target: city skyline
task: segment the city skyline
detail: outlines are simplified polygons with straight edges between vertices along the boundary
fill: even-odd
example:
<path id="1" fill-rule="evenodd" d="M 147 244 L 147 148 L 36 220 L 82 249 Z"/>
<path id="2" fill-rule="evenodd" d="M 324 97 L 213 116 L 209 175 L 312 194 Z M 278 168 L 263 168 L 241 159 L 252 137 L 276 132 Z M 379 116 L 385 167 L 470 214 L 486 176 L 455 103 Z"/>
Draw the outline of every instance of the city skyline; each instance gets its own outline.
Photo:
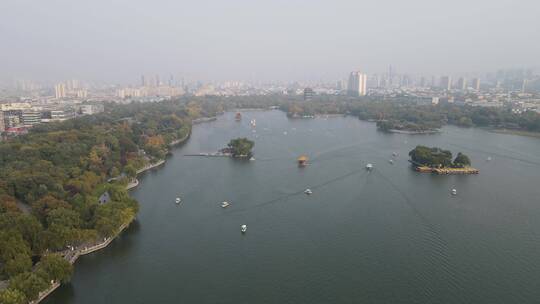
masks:
<path id="1" fill-rule="evenodd" d="M 361 70 L 369 74 L 384 73 L 391 64 L 399 71 L 422 75 L 482 73 L 500 68 L 539 68 L 540 43 L 533 39 L 540 22 L 535 16 L 540 7 L 537 2 L 529 0 L 516 3 L 504 0 L 467 2 L 458 0 L 449 5 L 420 0 L 406 2 L 390 0 L 385 3 L 359 3 L 347 0 L 334 2 L 301 0 L 293 1 L 265 1 L 255 4 L 242 0 L 234 0 L 224 3 L 213 1 L 192 1 L 174 2 L 162 0 L 150 4 L 139 1 L 96 1 L 74 5 L 64 0 L 45 3 L 8 0 L 1 4 L 0 32 L 7 47 L 0 61 L 3 68 L 0 77 L 4 81 L 14 78 L 54 80 L 74 78 L 108 82 L 133 82 L 134 74 L 180 74 L 187 78 L 216 81 L 239 78 L 248 81 L 306 81 L 339 79 L 350 70 Z M 519 18 L 509 13 L 519 11 Z"/>

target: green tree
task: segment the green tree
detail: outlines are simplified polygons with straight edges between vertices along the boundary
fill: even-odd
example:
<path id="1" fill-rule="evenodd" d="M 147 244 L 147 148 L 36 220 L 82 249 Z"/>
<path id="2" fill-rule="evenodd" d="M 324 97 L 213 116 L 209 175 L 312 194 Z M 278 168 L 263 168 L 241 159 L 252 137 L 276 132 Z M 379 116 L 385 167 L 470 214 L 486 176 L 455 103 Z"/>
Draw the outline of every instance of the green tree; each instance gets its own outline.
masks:
<path id="1" fill-rule="evenodd" d="M 124 171 L 127 176 L 131 179 L 135 178 L 137 175 L 137 171 L 132 165 L 128 165 L 124 167 Z"/>
<path id="2" fill-rule="evenodd" d="M 120 172 L 117 167 L 112 167 L 109 173 L 110 176 L 112 177 L 116 177 L 120 175 Z"/>
<path id="3" fill-rule="evenodd" d="M 41 277 L 38 273 L 32 272 L 25 272 L 15 276 L 10 279 L 8 288 L 13 290 L 17 290 L 23 293 L 28 300 L 35 300 L 38 296 L 40 292 L 48 288 L 50 285 L 45 278 Z"/>
<path id="4" fill-rule="evenodd" d="M 30 256 L 26 254 L 22 253 L 16 255 L 11 259 L 6 262 L 5 261 L 4 270 L 5 274 L 9 277 L 11 277 L 24 272 L 30 271 L 32 266 L 32 261 Z"/>
<path id="5" fill-rule="evenodd" d="M 43 229 L 41 223 L 34 217 L 32 215 L 20 213 L 5 213 L 0 215 L 0 231 L 2 231 L 20 234 L 25 242 L 29 245 L 31 249 L 34 254 L 39 254 L 40 250 L 38 245 L 38 241 L 39 235 Z"/>
<path id="6" fill-rule="evenodd" d="M 73 210 L 64 208 L 58 208 L 49 212 L 47 216 L 47 223 L 48 227 L 57 225 L 72 228 L 77 228 L 81 225 L 80 214 Z"/>
<path id="7" fill-rule="evenodd" d="M 470 166 L 471 164 L 471 162 L 468 156 L 459 152 L 455 159 L 453 163 L 455 167 L 461 167 L 459 168 Z"/>
<path id="8" fill-rule="evenodd" d="M 46 195 L 32 205 L 32 211 L 36 216 L 39 219 L 43 222 L 45 222 L 49 212 L 57 208 L 71 208 L 71 206 L 66 202 L 62 200 L 58 199 L 51 195 Z"/>
<path id="9" fill-rule="evenodd" d="M 460 126 L 468 127 L 472 127 L 473 125 L 473 123 L 470 117 L 464 116 L 462 117 L 461 117 L 457 123 Z"/>
<path id="10" fill-rule="evenodd" d="M 233 157 L 248 157 L 248 158 L 252 156 L 252 149 L 254 146 L 254 142 L 246 138 L 237 138 L 231 140 L 228 145 Z"/>
<path id="11" fill-rule="evenodd" d="M 441 149 L 436 147 L 431 148 L 424 146 L 418 146 L 409 152 L 409 157 L 410 155 L 412 161 L 419 164 L 431 167 L 448 167 L 452 165 L 452 154 L 450 151 Z"/>
<path id="12" fill-rule="evenodd" d="M 0 231 L 0 265 L 3 265 L 2 269 L 2 274 L 8 277 L 30 269 L 32 265 L 31 260 L 31 251 L 29 245 L 25 242 L 20 233 L 14 230 L 9 231 Z"/>
<path id="13" fill-rule="evenodd" d="M 38 270 L 41 270 L 48 275 L 47 279 L 50 280 L 59 281 L 65 283 L 69 281 L 71 277 L 73 270 L 73 265 L 61 256 L 57 254 L 48 254 L 43 256 L 37 267 Z"/>
<path id="14" fill-rule="evenodd" d="M 9 288 L 10 289 L 5 289 L 1 291 L 0 292 L 0 303 L 5 304 L 26 304 L 29 302 L 26 298 L 25 294 L 18 290 Z"/>
<path id="15" fill-rule="evenodd" d="M 11 212 L 20 212 L 20 211 L 17 205 L 15 198 L 6 194 L 2 194 L 1 196 L 0 194 L 0 213 Z"/>

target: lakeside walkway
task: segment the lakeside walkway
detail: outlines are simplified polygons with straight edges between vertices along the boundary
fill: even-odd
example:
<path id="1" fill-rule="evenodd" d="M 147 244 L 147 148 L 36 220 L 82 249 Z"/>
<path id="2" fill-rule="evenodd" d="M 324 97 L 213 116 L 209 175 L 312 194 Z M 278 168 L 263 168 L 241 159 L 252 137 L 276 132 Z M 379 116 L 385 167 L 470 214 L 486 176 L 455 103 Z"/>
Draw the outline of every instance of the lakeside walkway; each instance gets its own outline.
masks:
<path id="1" fill-rule="evenodd" d="M 432 168 L 415 162 L 411 160 L 408 161 L 412 164 L 413 164 L 415 171 L 422 173 L 432 173 L 440 175 L 453 175 L 474 174 L 479 174 L 479 170 L 475 168 L 471 167 L 455 168 Z"/>
<path id="2" fill-rule="evenodd" d="M 105 238 L 104 237 L 103 241 L 89 246 L 81 246 L 78 248 L 71 250 L 65 250 L 59 254 L 70 263 L 73 264 L 76 262 L 79 257 L 98 251 L 106 247 L 121 233 L 129 226 L 134 219 L 133 219 L 119 227 L 119 228 L 115 235 L 111 237 Z M 40 292 L 37 299 L 29 302 L 29 304 L 36 304 L 40 302 L 44 299 L 61 285 L 60 282 L 52 281 L 50 287 L 45 290 Z"/>
<path id="3" fill-rule="evenodd" d="M 103 241 L 89 246 L 82 246 L 68 250 L 59 253 L 73 265 L 79 257 L 98 251 L 105 248 L 120 234 L 128 227 L 135 218 L 119 227 L 114 236 L 104 238 Z M 40 292 L 37 299 L 29 302 L 29 304 L 36 304 L 40 302 L 55 290 L 62 285 L 60 282 L 51 281 L 51 286 L 45 290 Z M 146 165 L 146 166 L 136 171 L 137 175 L 146 171 L 163 165 L 167 160 L 163 159 L 155 163 Z M 182 138 L 170 143 L 169 147 L 185 142 L 191 135 L 191 127 L 189 132 Z M 126 190 L 129 190 L 138 186 L 140 182 L 136 178 L 126 186 Z M 4 282 L 6 286 L 7 288 L 7 282 Z M 207 121 L 213 121 L 211 119 Z"/>

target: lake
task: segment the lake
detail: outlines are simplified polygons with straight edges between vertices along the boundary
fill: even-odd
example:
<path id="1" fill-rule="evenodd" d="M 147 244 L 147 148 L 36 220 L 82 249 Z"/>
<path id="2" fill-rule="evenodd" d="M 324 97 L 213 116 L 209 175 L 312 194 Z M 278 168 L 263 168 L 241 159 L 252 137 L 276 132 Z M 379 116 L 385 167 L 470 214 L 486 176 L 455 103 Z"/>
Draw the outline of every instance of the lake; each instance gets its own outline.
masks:
<path id="1" fill-rule="evenodd" d="M 281 111 L 244 111 L 242 122 L 235 122 L 233 113 L 225 113 L 215 121 L 194 126 L 192 137 L 184 146 L 173 150 L 165 166 L 140 176 L 140 186 L 131 193 L 142 205 L 137 221 L 106 249 L 78 259 L 71 283 L 58 289 L 43 304 L 142 303 L 513 303 L 540 303 L 540 139 L 492 133 L 483 130 L 445 127 L 440 135 L 387 134 L 377 131 L 374 123 L 364 122 L 352 117 L 333 117 L 290 121 Z M 407 153 L 418 144 L 439 147 L 467 154 L 481 174 L 464 176 L 439 176 L 418 173 L 410 169 Z M 185 156 L 202 152 L 215 152 L 236 137 L 249 137 L 255 141 L 255 161 Z M 304 168 L 297 167 L 296 158 L 302 154 L 310 156 L 310 164 Z M 249 119 L 257 119 L 256 133 L 249 123 Z M 232 203 L 226 210 L 219 206 L 223 200 Z M 242 224 L 249 225 L 246 235 L 239 232 Z M 366 163 L 374 163 L 373 172 L 365 171 Z M 392 165 L 389 161 L 393 152 L 399 153 Z M 182 196 L 183 204 L 175 205 L 176 196 Z M 309 196 L 302 193 L 307 187 L 314 192 Z M 450 195 L 451 188 L 457 188 L 457 196 Z"/>

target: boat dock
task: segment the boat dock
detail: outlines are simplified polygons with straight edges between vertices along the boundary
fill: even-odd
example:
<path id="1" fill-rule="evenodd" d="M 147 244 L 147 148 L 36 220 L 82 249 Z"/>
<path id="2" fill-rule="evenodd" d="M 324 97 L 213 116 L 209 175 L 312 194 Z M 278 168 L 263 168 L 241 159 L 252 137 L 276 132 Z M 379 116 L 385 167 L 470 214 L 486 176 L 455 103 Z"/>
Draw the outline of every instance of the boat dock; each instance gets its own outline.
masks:
<path id="1" fill-rule="evenodd" d="M 440 175 L 459 174 L 478 174 L 480 170 L 470 167 L 466 167 L 462 168 L 433 168 L 431 172 Z"/>
<path id="2" fill-rule="evenodd" d="M 453 175 L 474 174 L 479 174 L 479 170 L 475 168 L 470 167 L 456 168 L 433 168 L 416 163 L 410 160 L 408 161 L 413 164 L 415 171 L 423 173 L 433 173 L 439 175 Z"/>
<path id="3" fill-rule="evenodd" d="M 217 152 L 215 153 L 208 153 L 190 154 L 184 154 L 184 156 L 191 156 L 208 157 L 229 157 L 233 156 L 229 153 L 221 153 Z"/>

